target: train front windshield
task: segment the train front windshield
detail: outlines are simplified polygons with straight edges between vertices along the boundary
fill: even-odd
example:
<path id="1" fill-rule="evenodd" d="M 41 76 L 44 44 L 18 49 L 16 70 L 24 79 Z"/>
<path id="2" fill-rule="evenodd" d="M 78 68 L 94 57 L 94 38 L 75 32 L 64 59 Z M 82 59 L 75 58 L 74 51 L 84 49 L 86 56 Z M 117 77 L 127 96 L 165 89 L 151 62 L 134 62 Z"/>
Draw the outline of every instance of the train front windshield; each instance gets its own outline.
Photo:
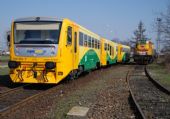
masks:
<path id="1" fill-rule="evenodd" d="M 59 40 L 60 31 L 61 27 L 61 22 L 22 22 L 18 23 L 15 23 L 14 36 L 14 43 L 17 44 L 58 44 Z"/>
<path id="2" fill-rule="evenodd" d="M 139 40 L 138 43 L 139 45 L 143 45 L 146 44 L 146 40 Z"/>

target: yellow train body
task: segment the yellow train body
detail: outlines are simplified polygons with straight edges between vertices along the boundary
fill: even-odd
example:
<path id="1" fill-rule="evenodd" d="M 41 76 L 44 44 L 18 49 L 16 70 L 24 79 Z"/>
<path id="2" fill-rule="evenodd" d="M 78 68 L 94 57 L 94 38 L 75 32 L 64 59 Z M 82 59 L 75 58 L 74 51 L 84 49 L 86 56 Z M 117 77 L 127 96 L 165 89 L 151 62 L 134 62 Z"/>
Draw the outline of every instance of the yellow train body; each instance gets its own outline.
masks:
<path id="1" fill-rule="evenodd" d="M 16 83 L 45 83 L 56 84 L 67 77 L 69 78 L 73 78 L 85 71 L 91 70 L 96 68 L 100 68 L 100 66 L 105 66 L 111 64 L 113 64 L 117 62 L 117 58 L 120 58 L 118 61 L 121 62 L 124 54 L 123 51 L 119 50 L 119 45 L 116 43 L 109 40 L 105 39 L 68 19 L 61 20 L 48 18 L 33 17 L 31 18 L 27 18 L 15 20 L 12 24 L 11 32 L 10 49 L 10 60 L 8 64 L 10 69 L 10 76 L 12 81 Z M 119 52 L 121 55 L 119 56 Z"/>
<path id="2" fill-rule="evenodd" d="M 11 33 L 11 41 L 10 54 L 11 52 L 10 58 L 13 62 L 14 61 L 20 62 L 21 65 L 19 67 L 10 70 L 10 76 L 13 82 L 17 82 L 32 83 L 57 83 L 59 82 L 69 74 L 73 69 L 77 69 L 79 58 L 78 59 L 79 54 L 78 53 L 74 53 L 73 55 L 73 46 L 74 40 L 73 38 L 72 44 L 67 44 L 66 36 L 67 31 L 66 31 L 68 26 L 72 26 L 73 28 L 76 33 L 79 27 L 74 24 L 75 23 L 68 20 L 69 19 L 64 19 L 62 25 L 61 32 L 59 40 L 58 51 L 57 55 L 52 57 L 37 57 L 31 56 L 33 57 L 16 56 L 14 50 L 14 24 L 13 22 Z M 44 70 L 45 66 L 45 62 L 49 62 L 55 62 L 56 64 L 56 68 L 51 70 L 52 71 L 46 71 Z M 34 71 L 38 72 L 36 77 L 34 77 Z M 35 62 L 37 63 L 35 67 L 33 67 L 33 66 Z M 72 34 L 74 38 L 74 34 L 72 32 Z M 34 51 L 37 52 L 39 51 Z M 43 74 L 46 73 L 45 75 Z"/>
<path id="3" fill-rule="evenodd" d="M 119 44 L 118 45 L 118 53 L 117 58 L 118 56 L 117 60 L 118 58 L 117 62 L 122 63 L 120 62 L 124 62 L 124 63 L 129 61 L 130 59 L 130 47 L 125 45 Z"/>
<path id="4" fill-rule="evenodd" d="M 117 48 L 117 43 L 114 42 L 103 38 L 101 40 L 101 65 L 104 66 L 105 66 L 116 63 L 117 61 L 117 53 L 116 46 Z"/>

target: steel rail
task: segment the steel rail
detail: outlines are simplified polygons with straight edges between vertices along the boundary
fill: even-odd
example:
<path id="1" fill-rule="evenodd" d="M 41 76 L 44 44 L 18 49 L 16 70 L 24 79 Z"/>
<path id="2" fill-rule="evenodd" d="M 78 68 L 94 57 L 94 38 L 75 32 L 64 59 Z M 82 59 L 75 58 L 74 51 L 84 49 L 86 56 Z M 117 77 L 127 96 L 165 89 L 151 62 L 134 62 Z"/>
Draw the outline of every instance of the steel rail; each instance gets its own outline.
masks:
<path id="1" fill-rule="evenodd" d="M 5 115 L 7 115 L 11 113 L 11 112 L 16 110 L 22 107 L 23 106 L 24 106 L 28 103 L 34 100 L 35 99 L 39 98 L 41 96 L 48 94 L 50 92 L 51 92 L 56 89 L 56 86 L 55 86 L 51 88 L 41 92 L 37 93 L 38 94 L 33 94 L 33 95 L 26 98 L 22 100 L 21 101 L 9 106 L 5 108 L 0 110 L 0 118 L 5 117 Z"/>
<path id="2" fill-rule="evenodd" d="M 140 106 L 135 98 L 134 94 L 130 86 L 129 80 L 131 75 L 132 71 L 128 71 L 126 78 L 127 83 L 129 90 L 130 95 L 134 104 L 135 104 L 135 106 L 139 115 L 137 116 L 141 116 L 139 118 L 143 119 L 147 119 L 144 114 Z"/>
<path id="3" fill-rule="evenodd" d="M 7 95 L 13 92 L 18 91 L 22 89 L 27 86 L 31 85 L 30 84 L 26 84 L 26 85 L 21 86 L 11 89 L 6 90 L 8 91 L 4 91 L 0 92 L 0 98 L 2 98 L 2 97 Z"/>
<path id="4" fill-rule="evenodd" d="M 147 66 L 145 66 L 145 73 L 149 80 L 161 91 L 169 95 L 170 95 L 170 90 L 169 90 L 166 88 L 160 83 L 153 78 L 151 76 L 147 68 Z"/>

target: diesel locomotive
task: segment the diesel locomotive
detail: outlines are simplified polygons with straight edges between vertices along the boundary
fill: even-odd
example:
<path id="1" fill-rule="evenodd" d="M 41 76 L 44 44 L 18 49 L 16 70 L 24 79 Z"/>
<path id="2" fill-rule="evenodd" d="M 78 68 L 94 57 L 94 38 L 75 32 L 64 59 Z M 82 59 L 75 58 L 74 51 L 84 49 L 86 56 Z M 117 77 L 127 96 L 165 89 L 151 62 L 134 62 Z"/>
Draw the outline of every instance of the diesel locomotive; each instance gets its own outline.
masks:
<path id="1" fill-rule="evenodd" d="M 155 54 L 154 45 L 151 41 L 147 40 L 139 40 L 136 45 L 135 51 L 134 54 L 134 61 L 139 64 L 146 64 L 151 63 L 153 62 L 155 58 Z"/>

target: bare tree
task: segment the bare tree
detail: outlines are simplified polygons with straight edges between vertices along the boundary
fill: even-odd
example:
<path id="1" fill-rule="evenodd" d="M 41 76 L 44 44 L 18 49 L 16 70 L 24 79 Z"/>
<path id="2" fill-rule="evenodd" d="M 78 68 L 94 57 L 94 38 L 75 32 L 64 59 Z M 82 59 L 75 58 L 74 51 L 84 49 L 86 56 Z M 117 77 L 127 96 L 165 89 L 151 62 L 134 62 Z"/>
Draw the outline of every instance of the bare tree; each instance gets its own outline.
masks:
<path id="1" fill-rule="evenodd" d="M 161 42 L 163 46 L 163 49 L 161 50 L 166 51 L 170 51 L 170 4 L 167 8 L 167 9 L 166 13 L 161 13 L 161 15 L 160 20 L 161 18 L 160 30 L 162 37 Z"/>
<path id="2" fill-rule="evenodd" d="M 146 29 L 144 27 L 144 23 L 141 21 L 140 21 L 136 30 L 134 31 L 134 35 L 131 39 L 130 41 L 129 39 L 129 46 L 130 44 L 131 48 L 134 48 L 135 47 L 137 42 L 141 40 L 148 40 L 148 39 L 145 34 Z"/>
<path id="3" fill-rule="evenodd" d="M 142 21 L 140 21 L 138 25 L 138 27 L 134 32 L 134 37 L 133 38 L 136 42 L 140 40 L 147 40 L 146 35 L 143 33 L 147 30 L 144 28 L 144 25 Z"/>

